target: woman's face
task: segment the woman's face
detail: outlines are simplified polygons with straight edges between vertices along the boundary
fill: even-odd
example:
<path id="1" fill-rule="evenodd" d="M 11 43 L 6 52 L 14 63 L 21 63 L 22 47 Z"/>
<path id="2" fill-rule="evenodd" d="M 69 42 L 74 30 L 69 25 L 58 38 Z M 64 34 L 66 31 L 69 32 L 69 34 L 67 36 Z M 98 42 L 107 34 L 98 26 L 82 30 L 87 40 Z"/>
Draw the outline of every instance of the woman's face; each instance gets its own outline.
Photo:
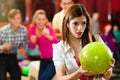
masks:
<path id="1" fill-rule="evenodd" d="M 43 29 L 46 25 L 47 19 L 46 20 L 46 15 L 42 14 L 38 14 L 35 19 L 35 23 L 36 25 L 39 29 Z"/>
<path id="2" fill-rule="evenodd" d="M 65 12 L 66 12 L 68 8 L 72 5 L 73 5 L 73 0 L 61 0 L 61 1 L 60 5 Z"/>
<path id="3" fill-rule="evenodd" d="M 117 31 L 118 30 L 118 26 L 116 25 L 113 26 L 113 31 Z"/>
<path id="4" fill-rule="evenodd" d="M 111 31 L 112 27 L 109 23 L 108 25 L 105 26 L 105 32 L 107 33 Z"/>
<path id="5" fill-rule="evenodd" d="M 67 26 L 69 29 L 70 35 L 71 35 L 76 38 L 81 38 L 81 37 L 83 34 L 86 28 L 87 20 L 85 16 L 83 14 L 82 16 L 73 18 L 68 24 Z"/>

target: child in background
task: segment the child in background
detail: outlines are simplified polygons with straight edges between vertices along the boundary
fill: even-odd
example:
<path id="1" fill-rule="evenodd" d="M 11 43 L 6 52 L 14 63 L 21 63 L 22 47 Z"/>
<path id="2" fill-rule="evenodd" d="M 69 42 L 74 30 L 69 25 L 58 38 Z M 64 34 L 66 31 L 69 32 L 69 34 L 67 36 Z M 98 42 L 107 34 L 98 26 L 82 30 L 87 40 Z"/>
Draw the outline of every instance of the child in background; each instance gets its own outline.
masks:
<path id="1" fill-rule="evenodd" d="M 8 19 L 9 23 L 6 25 L 5 25 L 1 28 L 0 29 L 0 80 L 6 80 L 6 77 L 7 71 L 10 75 L 10 80 L 21 80 L 21 75 L 20 68 L 18 64 L 18 61 L 16 57 L 18 53 L 18 52 L 23 55 L 26 55 L 26 50 L 28 46 L 28 37 L 27 39 L 28 34 L 27 30 L 25 26 L 21 25 L 22 18 L 21 14 L 22 15 L 20 10 L 18 9 L 11 9 L 8 14 Z"/>

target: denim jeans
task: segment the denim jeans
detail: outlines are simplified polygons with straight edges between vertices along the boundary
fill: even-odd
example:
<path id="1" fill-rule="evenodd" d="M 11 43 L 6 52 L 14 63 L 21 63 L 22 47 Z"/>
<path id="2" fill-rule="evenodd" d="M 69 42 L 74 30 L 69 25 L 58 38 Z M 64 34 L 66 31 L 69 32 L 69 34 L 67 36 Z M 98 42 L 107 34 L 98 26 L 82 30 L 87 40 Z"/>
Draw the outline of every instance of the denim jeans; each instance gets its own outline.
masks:
<path id="1" fill-rule="evenodd" d="M 55 68 L 54 64 L 52 60 L 48 61 L 41 60 L 40 62 L 40 66 L 39 71 L 38 80 L 52 80 L 53 76 L 54 78 L 55 72 Z"/>

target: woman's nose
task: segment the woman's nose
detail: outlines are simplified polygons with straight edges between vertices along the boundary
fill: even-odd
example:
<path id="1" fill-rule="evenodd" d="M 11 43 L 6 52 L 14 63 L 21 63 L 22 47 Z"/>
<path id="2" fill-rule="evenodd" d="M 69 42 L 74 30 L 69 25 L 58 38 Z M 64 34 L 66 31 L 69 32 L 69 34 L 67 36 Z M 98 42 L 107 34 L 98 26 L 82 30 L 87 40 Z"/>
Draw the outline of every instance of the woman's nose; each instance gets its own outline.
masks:
<path id="1" fill-rule="evenodd" d="M 82 26 L 80 23 L 78 26 L 78 30 L 81 30 Z"/>

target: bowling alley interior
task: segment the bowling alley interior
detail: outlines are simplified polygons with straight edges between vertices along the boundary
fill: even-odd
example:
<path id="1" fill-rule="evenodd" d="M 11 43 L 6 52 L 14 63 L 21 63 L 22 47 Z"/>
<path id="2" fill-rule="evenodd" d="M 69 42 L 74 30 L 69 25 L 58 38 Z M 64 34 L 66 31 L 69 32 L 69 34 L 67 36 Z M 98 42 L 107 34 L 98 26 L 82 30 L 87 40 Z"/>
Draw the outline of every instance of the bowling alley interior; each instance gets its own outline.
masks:
<path id="1" fill-rule="evenodd" d="M 91 35 L 99 35 L 102 40 L 103 40 L 104 44 L 108 47 L 111 52 L 112 57 L 114 60 L 112 68 L 112 72 L 110 77 L 109 80 L 120 80 L 120 0 L 0 0 L 0 68 L 0 76 L 0 80 L 10 80 L 15 79 L 10 76 L 12 76 L 9 71 L 15 72 L 13 71 L 8 69 L 9 66 L 5 67 L 6 73 L 6 79 L 4 79 L 2 74 L 4 70 L 2 70 L 2 65 L 7 66 L 1 63 L 4 62 L 6 63 L 4 64 L 8 64 L 8 62 L 4 61 L 3 56 L 7 56 L 7 58 L 12 60 L 13 59 L 9 58 L 11 56 L 15 54 L 17 62 L 18 67 L 19 65 L 20 76 L 20 80 L 60 80 L 56 77 L 59 77 L 60 75 L 57 76 L 56 71 L 56 69 L 60 69 L 61 68 L 56 68 L 56 66 L 54 66 L 54 54 L 56 50 L 54 50 L 53 45 L 54 44 L 58 44 L 62 42 L 62 37 L 64 33 L 65 32 L 62 32 L 63 28 L 64 30 L 62 22 L 64 22 L 66 17 L 63 17 L 67 14 L 67 10 L 68 10 L 68 12 L 70 7 L 76 4 L 82 4 L 85 8 L 89 16 L 90 20 L 90 26 L 89 30 Z M 48 65 L 49 60 L 53 62 L 53 67 L 55 71 L 51 78 L 45 79 L 47 77 L 44 77 L 41 79 L 40 74 L 44 73 L 45 69 L 44 65 Z M 20 28 L 19 30 L 14 32 L 11 28 L 6 29 L 8 25 L 11 27 L 10 25 L 16 26 L 18 29 L 21 26 L 25 28 L 26 32 L 20 32 Z M 44 36 L 42 36 L 43 34 L 47 36 L 48 34 L 54 35 L 53 32 L 57 42 L 49 41 L 46 38 L 44 41 Z M 38 27 L 39 29 L 38 30 L 43 28 L 45 26 L 50 26 L 50 30 L 52 30 L 52 34 L 46 27 L 45 28 L 46 31 L 37 32 L 36 25 L 42 26 L 43 27 Z M 46 74 L 43 74 L 47 76 L 51 74 L 52 74 L 53 70 L 48 70 Z M 59 15 L 55 21 L 55 15 L 63 11 L 63 14 Z M 15 34 L 7 34 L 8 31 L 9 33 L 11 29 Z M 95 80 L 93 79 L 78 79 L 81 80 Z M 39 14 L 41 14 L 40 19 L 36 17 Z M 18 17 L 18 19 L 16 14 L 19 14 L 22 16 Z M 36 48 L 33 43 L 33 42 L 38 45 Z M 17 11 L 12 13 L 12 9 L 13 9 Z M 69 6 L 65 12 L 64 9 L 68 6 Z M 104 79 L 94 79 L 97 80 L 106 80 Z M 23 50 L 24 45 L 27 45 L 27 49 L 26 46 Z M 40 36 L 34 36 L 38 34 L 39 35 L 40 33 Z M 60 28 L 56 27 L 60 25 Z M 35 28 L 35 29 L 31 28 L 31 26 Z M 21 31 L 23 31 L 23 28 L 21 28 Z M 58 48 L 58 51 L 62 49 Z M 10 43 L 13 45 L 8 45 Z M 13 53 L 12 51 L 17 51 Z M 37 13 L 37 11 L 40 12 L 40 13 Z M 82 26 L 82 23 L 79 24 Z M 60 57 L 63 58 L 60 54 Z M 7 44 L 6 48 L 5 44 Z M 28 49 L 30 50 L 28 53 Z M 40 70 L 40 66 L 42 70 Z M 51 38 L 51 36 L 48 37 Z M 46 58 L 49 57 L 49 59 Z M 63 75 L 62 72 L 61 75 Z M 39 49 L 37 50 L 34 49 Z M 63 52 L 65 51 L 60 51 Z M 74 79 L 69 79 L 72 80 Z M 18 13 L 17 12 L 18 9 Z"/>

